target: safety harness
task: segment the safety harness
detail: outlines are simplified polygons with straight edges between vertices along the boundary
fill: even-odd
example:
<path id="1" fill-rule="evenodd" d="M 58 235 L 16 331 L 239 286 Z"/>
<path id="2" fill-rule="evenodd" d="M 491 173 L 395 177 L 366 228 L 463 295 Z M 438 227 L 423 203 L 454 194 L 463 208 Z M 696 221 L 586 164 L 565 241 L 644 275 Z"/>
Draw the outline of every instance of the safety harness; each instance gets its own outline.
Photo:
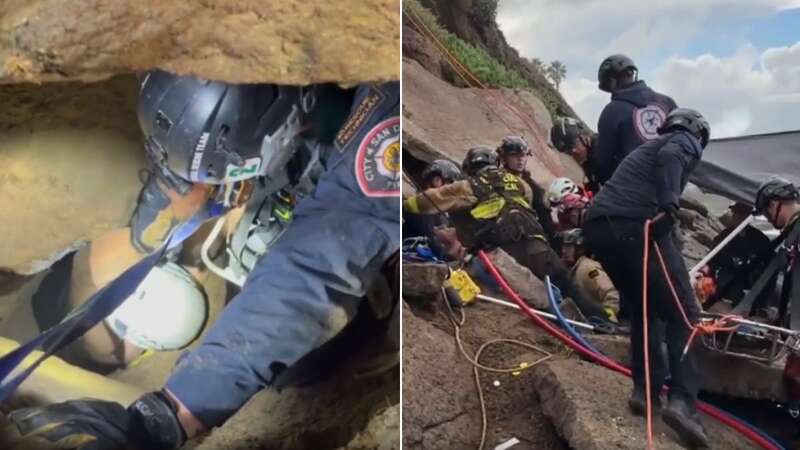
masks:
<path id="1" fill-rule="evenodd" d="M 525 197 L 524 182 L 517 176 L 500 168 L 488 167 L 469 180 L 473 193 L 478 200 L 478 204 L 470 211 L 470 216 L 478 221 L 477 240 L 481 245 L 501 245 L 522 240 L 535 238 L 546 240 L 543 230 L 537 219 L 536 215 Z"/>

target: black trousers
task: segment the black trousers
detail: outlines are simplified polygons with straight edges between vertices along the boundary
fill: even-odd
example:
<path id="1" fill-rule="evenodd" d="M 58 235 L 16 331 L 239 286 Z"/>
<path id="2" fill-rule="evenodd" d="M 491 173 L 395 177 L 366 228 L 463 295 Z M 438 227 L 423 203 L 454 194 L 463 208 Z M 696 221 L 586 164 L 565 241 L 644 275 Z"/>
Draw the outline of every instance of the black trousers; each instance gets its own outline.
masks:
<path id="1" fill-rule="evenodd" d="M 527 268 L 537 277 L 543 281 L 545 276 L 550 276 L 552 283 L 560 289 L 564 296 L 572 299 L 581 311 L 587 318 L 594 317 L 604 319 L 608 318 L 602 306 L 585 297 L 570 278 L 569 271 L 563 262 L 546 241 L 536 238 L 531 238 L 499 246 L 519 263 Z"/>
<path id="2" fill-rule="evenodd" d="M 671 373 L 670 396 L 682 396 L 692 404 L 696 399 L 700 382 L 695 352 L 690 350 L 682 360 L 681 356 L 690 332 L 676 304 L 658 260 L 652 240 L 659 244 L 671 280 L 690 322 L 695 324 L 699 319 L 699 307 L 695 301 L 684 260 L 672 234 L 668 232 L 661 236 L 651 237 L 648 272 L 648 317 L 651 382 L 654 392 L 659 392 L 667 373 Z M 644 221 L 603 217 L 584 224 L 584 236 L 590 249 L 597 257 L 626 301 L 631 321 L 631 346 L 632 366 L 634 385 L 645 387 L 642 293 L 643 271 Z M 666 342 L 668 362 L 667 366 L 663 349 L 663 342 Z"/>

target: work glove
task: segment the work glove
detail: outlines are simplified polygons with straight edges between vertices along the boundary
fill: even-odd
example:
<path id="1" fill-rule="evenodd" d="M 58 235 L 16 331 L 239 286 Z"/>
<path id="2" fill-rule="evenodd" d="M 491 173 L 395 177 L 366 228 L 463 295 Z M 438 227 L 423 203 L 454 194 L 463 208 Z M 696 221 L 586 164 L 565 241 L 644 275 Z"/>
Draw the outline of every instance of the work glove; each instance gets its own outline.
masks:
<path id="1" fill-rule="evenodd" d="M 125 408 L 118 403 L 88 399 L 70 401 L 62 403 L 13 411 L 9 416 L 16 426 L 23 438 L 20 444 L 11 448 L 31 448 L 97 450 L 137 449 L 128 439 L 127 432 L 130 426 L 130 418 Z"/>
<path id="2" fill-rule="evenodd" d="M 26 408 L 10 412 L 9 417 L 23 437 L 12 449 L 95 450 L 159 450 L 179 448 L 187 440 L 175 414 L 177 407 L 161 392 L 147 393 L 126 409 L 118 403 L 91 399 L 74 400 L 41 407 Z"/>

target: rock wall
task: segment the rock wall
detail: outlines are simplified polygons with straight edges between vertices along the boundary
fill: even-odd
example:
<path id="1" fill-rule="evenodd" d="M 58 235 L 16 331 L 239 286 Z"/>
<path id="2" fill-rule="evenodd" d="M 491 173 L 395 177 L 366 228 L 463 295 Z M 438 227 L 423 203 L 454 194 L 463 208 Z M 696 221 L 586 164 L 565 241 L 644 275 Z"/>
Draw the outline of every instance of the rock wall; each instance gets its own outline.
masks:
<path id="1" fill-rule="evenodd" d="M 47 267 L 66 251 L 127 223 L 134 206 L 141 184 L 137 175 L 145 162 L 135 111 L 137 84 L 135 77 L 128 75 L 93 84 L 73 83 L 3 85 L 0 89 L 0 174 L 0 268 L 24 274 L 35 273 Z"/>
<path id="2" fill-rule="evenodd" d="M 493 90 L 456 88 L 431 74 L 414 60 L 404 58 L 403 69 L 404 94 L 403 99 L 403 135 L 404 151 L 412 157 L 404 160 L 405 171 L 415 173 L 414 160 L 427 161 L 444 156 L 460 163 L 469 148 L 478 145 L 497 146 L 504 136 L 511 134 L 522 134 L 534 149 L 535 156 L 529 159 L 528 167 L 537 182 L 547 185 L 554 176 L 573 173 L 575 169 L 574 163 L 548 147 L 549 135 L 552 119 L 542 102 L 530 92 L 505 89 Z"/>
<path id="3" fill-rule="evenodd" d="M 315 82 L 338 82 L 346 85 L 360 82 L 399 79 L 400 0 L 297 1 L 266 2 L 258 0 L 208 0 L 185 2 L 149 0 L 8 0 L 0 3 L 0 82 L 85 80 L 98 80 L 118 74 L 158 67 L 181 73 L 191 73 L 207 78 L 235 82 L 275 82 L 289 84 L 305 84 Z"/>

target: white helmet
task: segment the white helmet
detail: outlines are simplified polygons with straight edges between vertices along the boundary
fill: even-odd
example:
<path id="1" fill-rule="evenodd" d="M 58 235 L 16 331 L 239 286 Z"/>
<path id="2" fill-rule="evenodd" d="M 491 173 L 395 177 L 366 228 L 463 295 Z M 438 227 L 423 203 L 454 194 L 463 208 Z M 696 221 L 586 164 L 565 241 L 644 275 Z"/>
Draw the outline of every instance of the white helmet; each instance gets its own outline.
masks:
<path id="1" fill-rule="evenodd" d="M 199 336 L 205 325 L 208 315 L 208 304 L 205 296 L 195 280 L 185 269 L 174 263 L 167 263 L 152 269 L 132 295 L 110 315 L 104 320 L 118 337 L 127 341 L 140 348 L 160 351 L 180 349 L 187 346 Z"/>
<path id="2" fill-rule="evenodd" d="M 573 194 L 580 194 L 580 189 L 575 182 L 568 178 L 564 177 L 560 177 L 555 179 L 551 184 L 548 190 L 548 199 L 551 205 L 556 205 L 560 203 L 566 195 Z"/>

